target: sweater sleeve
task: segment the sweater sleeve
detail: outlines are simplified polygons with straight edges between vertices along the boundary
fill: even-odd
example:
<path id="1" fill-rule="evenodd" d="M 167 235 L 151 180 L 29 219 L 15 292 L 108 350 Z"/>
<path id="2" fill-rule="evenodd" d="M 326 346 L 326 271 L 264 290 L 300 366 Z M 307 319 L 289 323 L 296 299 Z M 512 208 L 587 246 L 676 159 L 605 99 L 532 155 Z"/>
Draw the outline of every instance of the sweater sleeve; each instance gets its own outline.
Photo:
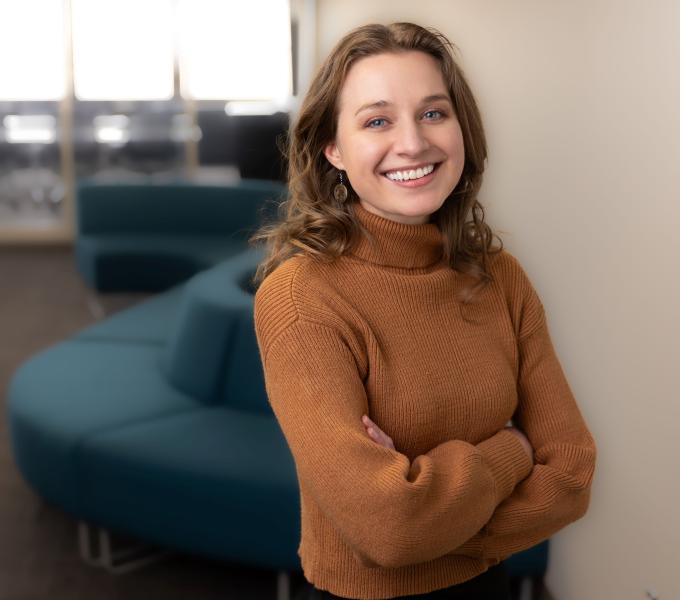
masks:
<path id="1" fill-rule="evenodd" d="M 488 521 L 495 509 L 529 473 L 533 465 L 516 436 L 504 430 L 477 445 L 457 440 L 447 441 L 411 461 L 403 454 L 375 443 L 366 435 L 361 419 L 362 414 L 368 414 L 368 401 L 357 361 L 348 342 L 337 328 L 299 318 L 291 322 L 272 337 L 273 328 L 258 322 L 256 301 L 256 332 L 263 366 L 268 399 L 293 456 L 299 483 L 311 496 L 364 566 L 394 568 L 427 561 L 451 552 L 472 536 Z"/>
<path id="2" fill-rule="evenodd" d="M 519 340 L 518 407 L 513 419 L 514 425 L 525 433 L 534 449 L 534 467 L 530 475 L 518 484 L 511 495 L 500 504 L 486 526 L 453 553 L 485 558 L 492 564 L 496 564 L 510 555 L 529 548 L 545 540 L 570 523 L 582 518 L 589 506 L 591 486 L 596 462 L 596 445 L 580 411 L 557 357 L 549 332 L 542 303 L 526 277 L 522 274 L 527 299 L 522 314 L 522 330 Z"/>

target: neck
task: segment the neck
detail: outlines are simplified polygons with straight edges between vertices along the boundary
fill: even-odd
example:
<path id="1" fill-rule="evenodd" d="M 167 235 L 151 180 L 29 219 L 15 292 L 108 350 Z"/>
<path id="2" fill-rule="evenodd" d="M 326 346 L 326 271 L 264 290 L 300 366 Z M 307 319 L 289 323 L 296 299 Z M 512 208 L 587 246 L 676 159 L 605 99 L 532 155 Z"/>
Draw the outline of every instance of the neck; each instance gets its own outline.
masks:
<path id="1" fill-rule="evenodd" d="M 349 253 L 357 258 L 378 265 L 411 269 L 428 267 L 438 262 L 443 254 L 443 243 L 441 233 L 435 223 L 409 224 L 401 223 L 373 213 L 364 208 L 358 201 L 349 206 L 364 230 L 361 237 Z"/>

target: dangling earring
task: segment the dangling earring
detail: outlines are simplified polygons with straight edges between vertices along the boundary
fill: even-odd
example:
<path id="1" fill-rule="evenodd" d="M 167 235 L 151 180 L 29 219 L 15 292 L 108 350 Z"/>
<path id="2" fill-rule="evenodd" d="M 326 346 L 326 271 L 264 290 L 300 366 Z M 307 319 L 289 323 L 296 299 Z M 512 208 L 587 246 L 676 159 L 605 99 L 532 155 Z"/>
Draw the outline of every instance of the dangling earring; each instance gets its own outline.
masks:
<path id="1" fill-rule="evenodd" d="M 345 202 L 348 196 L 348 191 L 346 187 L 343 182 L 343 175 L 342 171 L 339 171 L 339 176 L 340 182 L 335 185 L 333 193 L 335 200 L 341 203 Z"/>

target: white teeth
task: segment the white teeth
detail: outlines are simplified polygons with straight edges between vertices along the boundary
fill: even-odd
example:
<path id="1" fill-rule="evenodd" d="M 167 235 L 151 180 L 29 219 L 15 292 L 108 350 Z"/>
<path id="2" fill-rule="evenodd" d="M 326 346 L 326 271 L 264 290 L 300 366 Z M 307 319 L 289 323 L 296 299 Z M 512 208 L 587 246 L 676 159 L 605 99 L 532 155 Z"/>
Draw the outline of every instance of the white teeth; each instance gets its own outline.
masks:
<path id="1" fill-rule="evenodd" d="M 431 173 L 434 169 L 434 164 L 431 164 L 424 167 L 413 170 L 393 171 L 385 174 L 387 178 L 393 181 L 402 181 L 418 179 Z"/>

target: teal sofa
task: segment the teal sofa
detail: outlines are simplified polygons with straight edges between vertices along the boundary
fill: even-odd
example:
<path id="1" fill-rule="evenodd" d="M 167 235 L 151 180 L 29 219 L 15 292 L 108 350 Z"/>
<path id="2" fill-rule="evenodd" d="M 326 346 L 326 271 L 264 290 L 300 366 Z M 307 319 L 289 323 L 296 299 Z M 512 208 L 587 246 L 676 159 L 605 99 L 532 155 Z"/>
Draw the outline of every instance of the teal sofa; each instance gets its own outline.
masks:
<path id="1" fill-rule="evenodd" d="M 254 330 L 251 277 L 263 254 L 254 248 L 241 252 L 150 299 L 106 319 L 33 356 L 16 371 L 9 386 L 9 424 L 15 460 L 25 479 L 37 493 L 91 527 L 120 532 L 159 546 L 241 564 L 272 569 L 279 573 L 279 600 L 289 598 L 291 580 L 301 582 L 301 568 L 297 551 L 300 534 L 300 506 L 295 467 L 288 446 L 268 403 Z M 530 577 L 539 583 L 548 563 L 546 542 L 506 560 L 512 577 Z"/>
<path id="2" fill-rule="evenodd" d="M 214 185 L 198 184 L 180 180 L 167 183 L 106 183 L 85 179 L 78 182 L 76 189 L 76 261 L 80 273 L 89 286 L 99 291 L 163 291 L 243 249 L 254 224 L 275 215 L 275 209 L 287 189 L 279 182 L 265 180 L 243 179 L 231 185 Z"/>

